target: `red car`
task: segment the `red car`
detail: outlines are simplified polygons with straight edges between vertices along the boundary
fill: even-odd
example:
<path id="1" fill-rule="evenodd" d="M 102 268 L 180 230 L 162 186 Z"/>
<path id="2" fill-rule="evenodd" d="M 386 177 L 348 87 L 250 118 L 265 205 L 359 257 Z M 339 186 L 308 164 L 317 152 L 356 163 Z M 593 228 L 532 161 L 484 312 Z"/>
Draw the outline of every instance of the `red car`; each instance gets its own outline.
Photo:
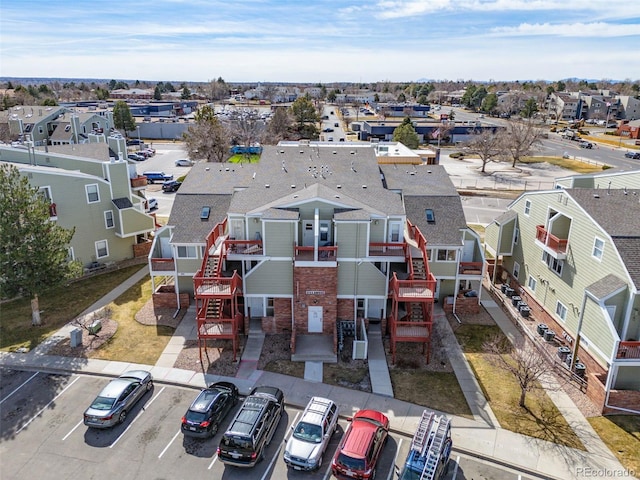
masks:
<path id="1" fill-rule="evenodd" d="M 374 478 L 376 464 L 388 436 L 389 420 L 383 413 L 373 410 L 360 410 L 350 419 L 350 423 L 337 449 L 331 464 L 332 473 L 339 479 L 350 479 L 365 480 Z"/>

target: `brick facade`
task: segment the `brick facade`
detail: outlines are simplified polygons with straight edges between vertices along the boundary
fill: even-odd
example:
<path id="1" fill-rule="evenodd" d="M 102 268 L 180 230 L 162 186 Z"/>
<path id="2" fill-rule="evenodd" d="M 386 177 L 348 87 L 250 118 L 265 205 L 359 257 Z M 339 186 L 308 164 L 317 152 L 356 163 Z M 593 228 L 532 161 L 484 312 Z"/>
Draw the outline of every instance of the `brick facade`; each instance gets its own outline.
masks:
<path id="1" fill-rule="evenodd" d="M 296 334 L 308 334 L 308 306 L 323 306 L 323 335 L 334 335 L 337 316 L 337 269 L 333 267 L 322 268 L 308 267 L 295 267 L 293 277 L 295 289 L 294 310 L 293 315 Z"/>
<path id="2" fill-rule="evenodd" d="M 171 308 L 178 309 L 178 300 L 176 296 L 174 285 L 164 285 L 157 288 L 157 289 L 152 295 L 154 308 Z M 190 303 L 190 298 L 188 293 L 181 293 L 179 296 L 181 308 L 187 308 Z"/>

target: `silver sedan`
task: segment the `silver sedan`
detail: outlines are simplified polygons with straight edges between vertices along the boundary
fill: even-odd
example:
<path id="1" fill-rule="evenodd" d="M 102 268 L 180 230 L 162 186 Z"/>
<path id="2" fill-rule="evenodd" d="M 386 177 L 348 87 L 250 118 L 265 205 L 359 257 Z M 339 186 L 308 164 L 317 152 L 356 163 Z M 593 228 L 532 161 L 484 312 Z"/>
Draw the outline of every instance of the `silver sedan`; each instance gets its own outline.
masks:
<path id="1" fill-rule="evenodd" d="M 142 370 L 134 370 L 125 373 L 111 381 L 100 393 L 84 413 L 84 424 L 90 427 L 99 428 L 107 428 L 123 422 L 126 418 L 128 411 L 143 397 L 145 393 L 153 388 L 153 380 L 150 372 Z"/>

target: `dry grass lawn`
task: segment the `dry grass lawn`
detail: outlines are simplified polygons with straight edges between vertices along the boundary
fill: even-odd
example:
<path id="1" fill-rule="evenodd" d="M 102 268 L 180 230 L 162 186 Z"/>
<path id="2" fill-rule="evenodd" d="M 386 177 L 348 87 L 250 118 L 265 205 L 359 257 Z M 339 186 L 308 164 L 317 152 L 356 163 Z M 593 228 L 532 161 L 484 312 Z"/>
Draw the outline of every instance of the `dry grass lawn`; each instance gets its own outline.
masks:
<path id="1" fill-rule="evenodd" d="M 468 325 L 457 326 L 455 333 L 469 363 L 488 401 L 502 428 L 521 434 L 584 450 L 584 446 L 562 415 L 543 389 L 539 388 L 527 394 L 525 409 L 518 405 L 520 393 L 520 389 L 514 377 L 493 365 L 488 354 L 483 351 L 483 343 L 501 331 L 498 326 Z"/>
<path id="2" fill-rule="evenodd" d="M 390 373 L 394 394 L 397 399 L 434 409 L 439 411 L 472 419 L 473 416 L 454 373 L 448 372 L 431 372 L 418 370 L 400 369 L 391 369 Z"/>
<path id="3" fill-rule="evenodd" d="M 135 320 L 135 315 L 145 304 L 151 296 L 151 282 L 149 277 L 147 276 L 115 300 L 110 306 L 112 313 L 111 318 L 118 323 L 118 328 L 114 336 L 103 347 L 91 353 L 90 358 L 103 359 L 154 365 L 169 341 L 174 331 L 172 327 L 143 325 Z"/>
<path id="4" fill-rule="evenodd" d="M 37 327 L 31 326 L 31 310 L 30 299 L 22 298 L 2 303 L 0 307 L 0 350 L 13 351 L 22 347 L 32 349 L 73 319 L 108 292 L 139 270 L 143 266 L 135 265 L 111 272 L 91 276 L 58 288 L 53 289 L 40 296 L 39 303 L 41 311 L 42 325 Z"/>
<path id="5" fill-rule="evenodd" d="M 636 475 L 640 474 L 640 416 L 636 415 L 612 415 L 612 416 L 588 418 L 590 424 L 625 468 Z"/>

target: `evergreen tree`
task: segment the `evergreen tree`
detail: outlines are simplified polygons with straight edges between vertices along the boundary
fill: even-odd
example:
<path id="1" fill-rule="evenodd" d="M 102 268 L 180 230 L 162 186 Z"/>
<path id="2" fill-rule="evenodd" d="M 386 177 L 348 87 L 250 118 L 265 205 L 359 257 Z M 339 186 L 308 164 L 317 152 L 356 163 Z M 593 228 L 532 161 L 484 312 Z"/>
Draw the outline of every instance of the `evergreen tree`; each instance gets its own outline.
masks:
<path id="1" fill-rule="evenodd" d="M 74 234 L 74 229 L 65 229 L 50 219 L 50 203 L 38 192 L 38 188 L 30 186 L 27 177 L 21 175 L 15 166 L 5 164 L 0 166 L 0 209 L 3 213 L 0 217 L 0 269 L 3 273 L 0 277 L 0 294 L 2 298 L 9 298 L 19 295 L 28 295 L 31 299 L 32 325 L 41 325 L 39 303 L 39 296 L 48 289 L 59 286 L 80 273 L 79 263 L 69 261 L 68 246 Z"/>
<path id="2" fill-rule="evenodd" d="M 116 129 L 120 129 L 126 132 L 136 130 L 136 125 L 135 120 L 130 111 L 128 104 L 124 101 L 117 101 L 113 108 L 113 113 L 114 125 Z"/>
<path id="3" fill-rule="evenodd" d="M 419 144 L 419 137 L 411 121 L 410 117 L 405 117 L 402 123 L 394 130 L 393 135 L 393 141 L 402 143 L 410 149 L 414 149 L 418 148 Z"/>

